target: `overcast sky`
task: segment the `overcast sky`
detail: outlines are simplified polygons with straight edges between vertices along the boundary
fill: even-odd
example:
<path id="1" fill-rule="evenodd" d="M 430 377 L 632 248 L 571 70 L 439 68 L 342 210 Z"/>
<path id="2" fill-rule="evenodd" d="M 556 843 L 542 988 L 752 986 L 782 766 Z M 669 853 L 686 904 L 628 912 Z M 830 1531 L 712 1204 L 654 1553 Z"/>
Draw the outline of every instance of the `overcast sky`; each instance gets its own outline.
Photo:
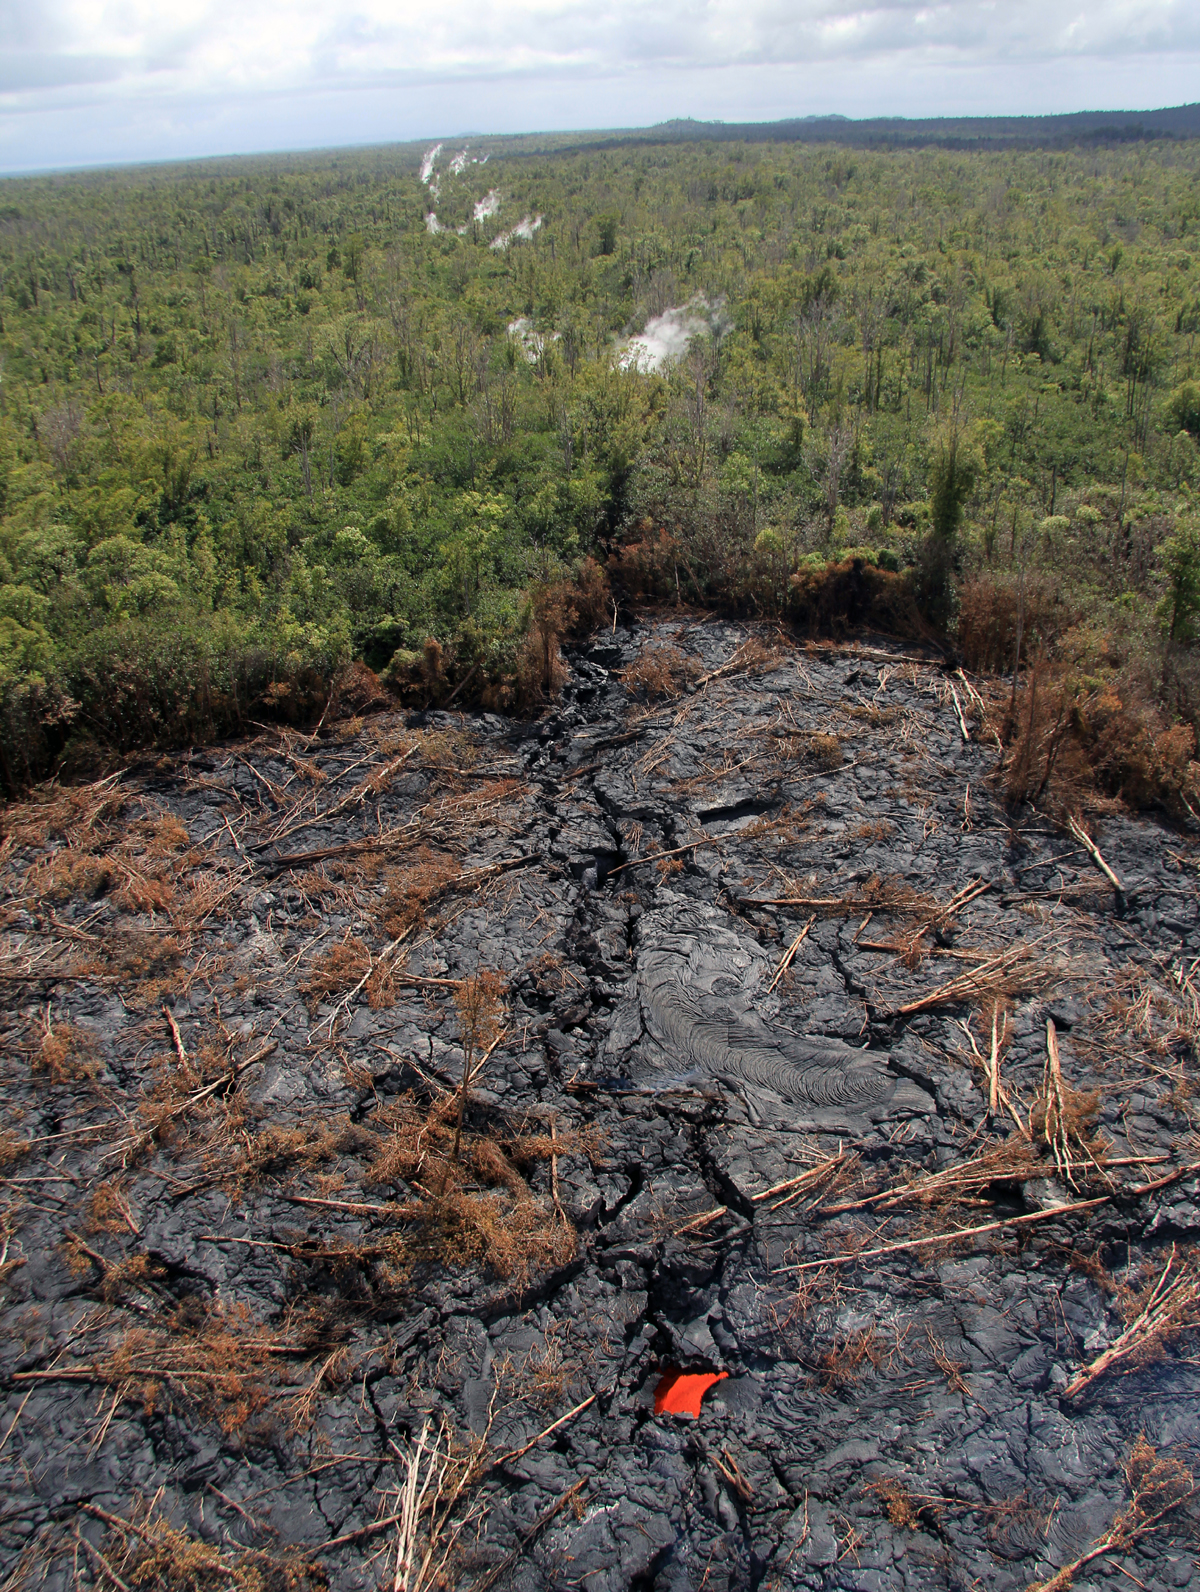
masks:
<path id="1" fill-rule="evenodd" d="M 645 125 L 677 116 L 744 121 L 837 112 L 850 116 L 1015 113 L 1154 107 L 1200 100 L 1200 0 L 881 0 L 866 6 L 843 0 L 16 0 L 14 0 L 0 0 L 0 171 L 412 139 L 458 134 Z"/>

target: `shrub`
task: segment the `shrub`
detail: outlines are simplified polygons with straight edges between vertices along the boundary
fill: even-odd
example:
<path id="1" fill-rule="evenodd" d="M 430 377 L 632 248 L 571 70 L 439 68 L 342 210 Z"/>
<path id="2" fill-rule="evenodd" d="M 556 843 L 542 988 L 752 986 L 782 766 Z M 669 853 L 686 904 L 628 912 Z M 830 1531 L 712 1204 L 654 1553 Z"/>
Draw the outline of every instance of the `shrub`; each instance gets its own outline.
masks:
<path id="1" fill-rule="evenodd" d="M 873 567 L 856 558 L 842 562 L 798 571 L 789 582 L 788 614 L 799 626 L 814 632 L 841 635 L 853 629 L 868 626 L 898 636 L 927 638 L 931 632 L 917 610 L 908 577 Z"/>
<path id="2" fill-rule="evenodd" d="M 990 575 L 970 577 L 959 588 L 957 631 L 958 646 L 965 668 L 980 672 L 1010 672 L 1016 663 L 1017 632 L 1020 624 L 1022 660 L 1054 645 L 1078 619 L 1062 595 L 1061 585 L 1042 575 L 1027 575 L 1022 588 L 1016 576 Z"/>

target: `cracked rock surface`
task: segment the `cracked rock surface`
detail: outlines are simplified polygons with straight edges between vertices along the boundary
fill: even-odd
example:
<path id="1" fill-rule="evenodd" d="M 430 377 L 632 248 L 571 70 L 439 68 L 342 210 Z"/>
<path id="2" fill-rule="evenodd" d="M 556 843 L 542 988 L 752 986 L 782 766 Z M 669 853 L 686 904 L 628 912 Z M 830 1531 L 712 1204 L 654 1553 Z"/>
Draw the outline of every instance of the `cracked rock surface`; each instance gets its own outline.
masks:
<path id="1" fill-rule="evenodd" d="M 1092 1375 L 1166 1278 L 1189 1280 L 1200 1217 L 1200 1151 L 1194 1129 L 1200 935 L 1196 836 L 1112 810 L 1088 818 L 1121 895 L 1069 833 L 1039 811 L 1004 809 L 976 683 L 890 644 L 808 645 L 703 616 L 645 617 L 574 651 L 564 695 L 533 725 L 487 715 L 381 713 L 308 736 L 272 731 L 8 810 L 3 853 L 4 1174 L 0 1571 L 10 1586 L 393 1586 L 405 1466 L 419 1440 L 449 1440 L 465 1485 L 445 1577 L 462 1589 L 1025 1588 L 1089 1553 L 1137 1497 L 1139 1440 L 1178 1468 L 1200 1464 L 1200 1381 L 1188 1315 Z M 1184 1587 L 1197 1575 L 1185 1507 L 1089 1560 L 1076 1586 Z M 666 1370 L 725 1372 L 693 1418 L 654 1414 L 655 1388 Z"/>

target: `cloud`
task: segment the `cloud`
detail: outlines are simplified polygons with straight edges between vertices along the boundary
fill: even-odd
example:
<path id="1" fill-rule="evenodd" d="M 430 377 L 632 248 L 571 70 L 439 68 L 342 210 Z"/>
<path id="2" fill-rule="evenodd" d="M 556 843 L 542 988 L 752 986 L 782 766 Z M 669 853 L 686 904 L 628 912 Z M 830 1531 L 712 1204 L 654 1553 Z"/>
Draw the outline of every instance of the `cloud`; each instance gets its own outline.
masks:
<path id="1" fill-rule="evenodd" d="M 310 106 L 308 145 L 351 140 L 366 122 L 386 124 L 389 95 L 394 137 L 411 137 L 459 126 L 618 125 L 623 84 L 640 83 L 634 123 L 679 113 L 746 118 L 839 109 L 851 114 L 980 109 L 1068 109 L 1082 104 L 1149 105 L 1195 94 L 1165 92 L 1200 52 L 1200 6 L 1188 0 L 1007 0 L 717 0 L 611 0 L 606 6 L 580 0 L 348 0 L 134 0 L 0 0 L 0 167 L 34 163 L 33 130 L 54 127 L 54 149 L 69 149 L 73 124 L 80 158 L 106 156 L 93 135 L 103 127 L 113 158 L 179 152 L 144 144 L 152 129 L 181 119 L 259 137 L 262 102 Z M 857 103 L 863 73 L 879 99 L 874 106 Z M 1042 103 L 1026 104 L 1028 72 L 1041 84 Z M 508 118 L 485 120 L 485 110 L 508 103 Z M 934 99 L 908 105 L 917 82 Z M 560 97 L 567 120 L 545 120 Z M 428 104 L 433 119 L 417 126 L 412 117 Z"/>

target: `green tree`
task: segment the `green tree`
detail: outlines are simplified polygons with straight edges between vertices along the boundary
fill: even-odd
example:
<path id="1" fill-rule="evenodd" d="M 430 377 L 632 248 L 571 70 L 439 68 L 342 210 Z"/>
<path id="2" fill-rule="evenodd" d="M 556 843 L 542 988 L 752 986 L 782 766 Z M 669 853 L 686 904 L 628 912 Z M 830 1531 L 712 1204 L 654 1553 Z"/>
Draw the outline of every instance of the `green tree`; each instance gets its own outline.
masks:
<path id="1" fill-rule="evenodd" d="M 1200 528 L 1191 517 L 1179 520 L 1173 532 L 1156 550 L 1166 578 L 1166 588 L 1158 606 L 1158 614 L 1165 638 L 1164 661 L 1164 684 L 1177 646 L 1196 639 L 1200 608 Z"/>
<path id="2" fill-rule="evenodd" d="M 955 418 L 937 431 L 929 466 L 930 503 L 933 534 L 947 543 L 952 542 L 960 528 L 964 508 L 974 490 L 981 466 L 980 450 L 967 430 Z"/>
<path id="3" fill-rule="evenodd" d="M 1200 439 L 1200 383 L 1188 379 L 1173 391 L 1168 402 L 1168 411 L 1177 430 L 1185 431 L 1195 438 Z"/>

